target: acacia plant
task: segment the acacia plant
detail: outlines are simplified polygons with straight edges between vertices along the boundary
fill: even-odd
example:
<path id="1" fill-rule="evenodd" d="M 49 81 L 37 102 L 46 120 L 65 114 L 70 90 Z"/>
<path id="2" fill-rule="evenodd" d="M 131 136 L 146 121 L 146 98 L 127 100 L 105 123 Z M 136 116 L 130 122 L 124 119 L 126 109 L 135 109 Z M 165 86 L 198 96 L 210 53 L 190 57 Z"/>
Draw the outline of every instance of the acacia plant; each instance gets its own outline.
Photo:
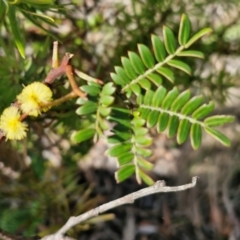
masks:
<path id="1" fill-rule="evenodd" d="M 28 126 L 24 121 L 29 116 L 38 116 L 43 112 L 50 111 L 51 107 L 62 104 L 71 99 L 76 98 L 76 102 L 79 106 L 76 111 L 80 122 L 84 122 L 80 129 L 76 129 L 71 138 L 75 143 L 80 143 L 86 140 L 92 139 L 96 142 L 99 138 L 105 138 L 110 146 L 106 153 L 112 157 L 116 157 L 118 168 L 115 175 L 117 182 L 121 182 L 135 174 L 138 183 L 144 182 L 149 185 L 154 183 L 147 173 L 154 166 L 147 159 L 152 153 L 148 147 L 153 143 L 149 130 L 155 127 L 159 134 L 166 131 L 169 138 L 175 136 L 179 145 L 183 143 L 190 137 L 192 147 L 197 150 L 201 145 L 203 130 L 225 146 L 230 146 L 230 140 L 222 133 L 214 128 L 233 121 L 233 117 L 224 115 L 212 115 L 214 108 L 213 102 L 205 103 L 203 96 L 192 96 L 189 89 L 182 91 L 176 86 L 174 74 L 176 70 L 191 75 L 193 70 L 186 62 L 186 58 L 204 58 L 203 53 L 194 49 L 193 45 L 197 40 L 211 32 L 209 28 L 203 29 L 191 36 L 191 24 L 189 18 L 182 14 L 177 38 L 168 26 L 163 26 L 163 39 L 155 35 L 151 36 L 152 46 L 149 47 L 138 43 L 138 54 L 130 51 L 127 56 L 121 58 L 122 66 L 115 66 L 115 72 L 110 74 L 112 81 L 106 82 L 94 78 L 72 67 L 70 60 L 74 55 L 67 53 L 59 66 L 58 62 L 57 43 L 55 43 L 53 54 L 52 69 L 42 83 L 35 82 L 23 87 L 22 92 L 16 96 L 16 101 L 9 107 L 4 110 L 0 118 L 1 138 L 20 140 L 25 137 Z M 65 74 L 70 82 L 72 91 L 63 97 L 54 100 L 54 95 L 52 91 L 54 81 Z M 86 85 L 78 86 L 75 80 L 76 76 L 86 81 Z M 16 44 L 23 57 L 22 46 L 16 43 Z M 110 135 L 105 132 L 110 130 Z"/>

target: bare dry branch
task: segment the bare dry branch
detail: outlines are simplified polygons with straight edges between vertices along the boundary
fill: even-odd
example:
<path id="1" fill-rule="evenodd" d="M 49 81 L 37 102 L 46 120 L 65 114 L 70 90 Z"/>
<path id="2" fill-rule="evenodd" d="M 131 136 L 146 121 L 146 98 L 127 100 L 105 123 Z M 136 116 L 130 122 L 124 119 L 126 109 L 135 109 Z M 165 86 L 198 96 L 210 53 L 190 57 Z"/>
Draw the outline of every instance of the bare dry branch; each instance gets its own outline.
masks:
<path id="1" fill-rule="evenodd" d="M 150 186 L 130 194 L 102 205 L 85 213 L 75 217 L 75 216 L 70 217 L 68 221 L 66 223 L 59 231 L 54 234 L 45 237 L 40 240 L 55 240 L 64 239 L 64 234 L 70 229 L 74 226 L 89 219 L 109 210 L 125 204 L 133 204 L 136 199 L 153 194 L 155 194 L 161 192 L 174 192 L 183 191 L 187 189 L 195 187 L 195 186 L 197 182 L 197 177 L 193 177 L 191 183 L 179 186 L 172 187 L 166 186 L 164 181 L 157 181 L 154 185 Z"/>

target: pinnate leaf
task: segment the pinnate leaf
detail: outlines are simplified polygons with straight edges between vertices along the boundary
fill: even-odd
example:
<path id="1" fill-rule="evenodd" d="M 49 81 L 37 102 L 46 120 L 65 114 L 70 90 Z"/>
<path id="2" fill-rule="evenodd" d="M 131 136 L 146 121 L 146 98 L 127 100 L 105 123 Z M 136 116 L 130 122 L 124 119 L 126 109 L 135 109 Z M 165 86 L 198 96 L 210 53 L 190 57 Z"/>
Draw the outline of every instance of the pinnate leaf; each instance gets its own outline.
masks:
<path id="1" fill-rule="evenodd" d="M 137 77 L 137 74 L 134 69 L 129 59 L 125 57 L 122 57 L 121 60 L 123 66 L 125 71 L 129 78 L 134 79 Z"/>
<path id="2" fill-rule="evenodd" d="M 178 38 L 179 44 L 184 46 L 187 42 L 189 38 L 191 30 L 191 23 L 187 15 L 183 14 L 181 17 L 179 32 Z"/>
<path id="3" fill-rule="evenodd" d="M 234 121 L 234 117 L 233 116 L 221 115 L 216 115 L 218 116 L 213 116 L 209 117 L 204 120 L 204 124 L 210 127 L 216 126 L 220 126 L 226 123 L 229 123 Z"/>
<path id="4" fill-rule="evenodd" d="M 113 156 L 111 157 L 115 157 L 123 153 L 123 152 L 127 152 L 131 150 L 132 146 L 132 143 L 121 143 L 123 144 L 119 144 L 112 147 L 107 151 L 108 155 Z"/>
<path id="5" fill-rule="evenodd" d="M 165 97 L 167 92 L 166 88 L 165 88 L 161 86 L 160 86 L 154 94 L 153 98 L 152 99 L 152 106 L 157 107 L 159 107 L 161 105 L 162 101 Z"/>
<path id="6" fill-rule="evenodd" d="M 183 115 L 187 115 L 191 114 L 201 105 L 203 101 L 203 97 L 201 96 L 196 96 L 192 98 L 191 98 L 183 107 L 181 111 L 181 112 Z"/>
<path id="7" fill-rule="evenodd" d="M 147 75 L 147 78 L 157 86 L 160 86 L 162 84 L 162 80 L 161 76 L 158 76 L 160 75 L 153 73 L 151 73 Z"/>
<path id="8" fill-rule="evenodd" d="M 179 111 L 186 103 L 190 98 L 191 96 L 190 90 L 187 90 L 183 92 L 176 98 L 171 106 L 171 110 L 175 112 Z"/>
<path id="9" fill-rule="evenodd" d="M 126 152 L 122 153 L 122 154 L 118 156 L 118 160 L 119 166 L 122 166 L 126 164 L 131 163 L 134 157 L 134 154 L 131 152 Z"/>
<path id="10" fill-rule="evenodd" d="M 145 173 L 140 169 L 139 170 L 139 175 L 142 180 L 148 185 L 153 185 L 154 183 L 153 179 L 148 175 Z"/>
<path id="11" fill-rule="evenodd" d="M 202 52 L 194 50 L 184 50 L 186 51 L 182 51 L 177 54 L 177 56 L 182 57 L 194 57 L 202 59 L 204 58 L 204 54 Z"/>
<path id="12" fill-rule="evenodd" d="M 208 103 L 210 104 L 205 104 L 203 105 L 193 112 L 192 117 L 195 119 L 201 119 L 205 117 L 213 111 L 214 107 L 214 103 L 212 102 Z"/>
<path id="13" fill-rule="evenodd" d="M 116 88 L 117 87 L 114 87 L 112 82 L 108 82 L 110 83 L 106 83 L 103 87 L 102 91 L 100 95 L 102 96 L 109 95 L 109 96 L 113 94 L 115 92 Z"/>
<path id="14" fill-rule="evenodd" d="M 218 141 L 224 145 L 229 147 L 231 144 L 230 140 L 223 134 L 217 130 L 209 127 L 207 127 L 206 126 L 205 131 L 213 137 Z"/>
<path id="15" fill-rule="evenodd" d="M 179 122 L 179 118 L 176 116 L 171 116 L 169 120 L 168 127 L 168 137 L 171 137 L 175 136 L 176 132 L 177 133 Z"/>
<path id="16" fill-rule="evenodd" d="M 169 27 L 165 26 L 163 28 L 163 34 L 165 47 L 168 53 L 170 54 L 174 54 L 176 50 L 177 45 L 176 42 L 175 37 L 172 31 Z"/>
<path id="17" fill-rule="evenodd" d="M 129 58 L 133 67 L 136 72 L 136 73 L 141 74 L 143 74 L 145 72 L 145 68 L 143 63 L 141 59 L 137 54 L 133 52 L 129 52 L 129 54 L 128 52 Z"/>
<path id="18" fill-rule="evenodd" d="M 166 56 L 166 53 L 163 42 L 155 35 L 152 35 L 151 38 L 152 43 L 153 47 L 154 54 L 157 61 L 160 62 L 164 61 Z"/>
<path id="19" fill-rule="evenodd" d="M 170 60 L 166 63 L 170 66 L 178 69 L 188 74 L 189 75 L 191 75 L 191 68 L 185 63 L 179 60 L 175 60 L 174 59 Z"/>
<path id="20" fill-rule="evenodd" d="M 207 34 L 211 33 L 212 31 L 212 29 L 208 28 L 204 28 L 206 29 L 203 29 L 197 33 L 185 44 L 185 48 L 188 48 L 200 38 Z"/>
<path id="21" fill-rule="evenodd" d="M 73 133 L 71 137 L 71 140 L 75 142 L 76 143 L 80 143 L 89 139 L 91 139 L 94 135 L 96 131 L 94 130 L 96 129 L 90 128 L 86 128 L 88 129 L 84 129 Z"/>
<path id="22" fill-rule="evenodd" d="M 164 131 L 166 128 L 168 124 L 169 119 L 169 115 L 166 113 L 164 112 L 160 114 L 157 127 L 157 130 L 159 133 Z"/>
<path id="23" fill-rule="evenodd" d="M 117 182 L 118 183 L 119 183 L 125 180 L 134 174 L 135 170 L 135 165 L 133 164 L 127 164 L 129 165 L 125 165 L 122 167 L 116 172 L 115 173 L 115 178 Z"/>
<path id="24" fill-rule="evenodd" d="M 96 112 L 97 108 L 97 103 L 89 101 L 87 102 L 82 106 L 77 109 L 76 112 L 79 115 L 83 115 L 90 114 Z"/>
<path id="25" fill-rule="evenodd" d="M 189 134 L 190 129 L 191 125 L 189 121 L 186 119 L 182 119 L 180 122 L 178 129 L 177 136 L 177 142 L 180 144 L 184 143 L 186 141 Z"/>
<path id="26" fill-rule="evenodd" d="M 138 49 L 141 57 L 144 64 L 147 68 L 153 68 L 154 66 L 154 59 L 152 54 L 149 48 L 142 44 L 138 44 Z"/>
<path id="27" fill-rule="evenodd" d="M 169 69 L 165 67 L 161 67 L 157 69 L 157 72 L 164 76 L 166 78 L 171 82 L 173 83 L 174 81 L 174 76 L 173 72 Z"/>
<path id="28" fill-rule="evenodd" d="M 200 125 L 196 123 L 195 123 L 193 124 L 192 124 L 190 132 L 191 144 L 194 149 L 198 149 L 200 147 L 202 139 L 202 130 Z"/>
<path id="29" fill-rule="evenodd" d="M 161 107 L 162 105 L 162 108 L 166 110 L 167 109 L 169 109 L 172 104 L 177 97 L 179 93 L 178 89 L 179 88 L 175 87 L 170 91 L 169 91 L 163 101 Z"/>

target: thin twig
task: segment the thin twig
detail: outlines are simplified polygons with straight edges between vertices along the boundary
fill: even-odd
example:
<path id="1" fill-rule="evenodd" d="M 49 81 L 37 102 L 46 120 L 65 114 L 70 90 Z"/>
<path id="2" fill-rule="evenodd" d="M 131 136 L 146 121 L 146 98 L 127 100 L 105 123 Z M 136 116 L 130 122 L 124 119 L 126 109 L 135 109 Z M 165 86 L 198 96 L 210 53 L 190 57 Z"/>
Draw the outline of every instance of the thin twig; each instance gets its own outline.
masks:
<path id="1" fill-rule="evenodd" d="M 134 202 L 135 200 L 142 197 L 161 192 L 174 192 L 183 191 L 187 189 L 195 187 L 195 186 L 197 182 L 197 177 L 193 177 L 191 183 L 179 186 L 172 187 L 166 186 L 164 181 L 158 181 L 153 185 L 140 190 L 130 194 L 102 205 L 76 217 L 74 216 L 70 217 L 69 219 L 63 227 L 56 233 L 52 235 L 47 236 L 41 239 L 42 240 L 55 240 L 64 239 L 64 234 L 70 229 L 74 226 L 91 218 L 99 215 L 99 214 L 122 205 L 135 203 Z"/>
<path id="2" fill-rule="evenodd" d="M 86 94 L 80 90 L 77 84 L 73 75 L 73 70 L 71 65 L 67 65 L 66 68 L 66 70 L 65 71 L 71 86 L 74 93 L 78 96 L 82 98 L 85 98 L 86 100 Z"/>

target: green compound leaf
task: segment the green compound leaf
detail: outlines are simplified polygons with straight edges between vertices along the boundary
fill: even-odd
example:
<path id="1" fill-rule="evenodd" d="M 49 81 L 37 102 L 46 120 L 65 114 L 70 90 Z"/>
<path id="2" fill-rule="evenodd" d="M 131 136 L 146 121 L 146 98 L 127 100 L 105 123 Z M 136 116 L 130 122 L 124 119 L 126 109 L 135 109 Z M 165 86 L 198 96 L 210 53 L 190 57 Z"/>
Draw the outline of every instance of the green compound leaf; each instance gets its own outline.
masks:
<path id="1" fill-rule="evenodd" d="M 152 151 L 149 149 L 147 149 L 137 146 L 134 148 L 136 149 L 136 153 L 141 156 L 144 157 L 150 157 L 152 155 Z"/>
<path id="2" fill-rule="evenodd" d="M 145 70 L 144 64 L 143 63 L 141 59 L 136 53 L 132 52 L 128 52 L 128 55 L 131 63 L 133 67 L 136 72 L 136 73 L 140 74 L 144 74 Z"/>
<path id="3" fill-rule="evenodd" d="M 143 119 L 147 119 L 148 116 L 151 111 L 152 110 L 148 109 L 140 108 L 139 110 L 141 114 L 141 116 Z"/>
<path id="4" fill-rule="evenodd" d="M 229 139 L 223 134 L 217 130 L 209 127 L 206 127 L 204 128 L 206 132 L 216 139 L 218 141 L 224 145 L 228 147 L 232 144 L 231 143 Z"/>
<path id="5" fill-rule="evenodd" d="M 98 96 L 101 90 L 101 88 L 99 87 L 87 85 L 82 85 L 80 89 L 86 93 L 92 96 Z"/>
<path id="6" fill-rule="evenodd" d="M 154 183 L 153 179 L 150 177 L 140 169 L 139 170 L 139 175 L 141 179 L 145 182 L 145 184 L 149 185 L 153 185 Z"/>
<path id="7" fill-rule="evenodd" d="M 134 154 L 131 152 L 125 152 L 121 154 L 118 156 L 118 164 L 119 166 L 123 166 L 123 165 L 131 163 L 134 157 Z"/>
<path id="8" fill-rule="evenodd" d="M 179 94 L 178 88 L 176 87 L 175 87 L 170 91 L 169 91 L 163 101 L 161 107 L 162 105 L 162 108 L 166 110 L 167 109 L 169 109 L 172 104 Z"/>
<path id="9" fill-rule="evenodd" d="M 186 119 L 182 119 L 180 122 L 177 134 L 177 140 L 178 144 L 182 144 L 183 143 L 187 140 L 189 133 L 191 125 L 189 121 Z"/>
<path id="10" fill-rule="evenodd" d="M 115 92 L 116 88 L 117 87 L 114 87 L 112 82 L 108 82 L 110 83 L 105 84 L 102 89 L 102 91 L 100 95 L 101 96 L 109 95 L 109 96 L 113 94 Z"/>
<path id="11" fill-rule="evenodd" d="M 160 62 L 164 61 L 166 56 L 166 53 L 163 42 L 159 39 L 160 38 L 154 35 L 152 35 L 151 38 L 152 43 L 153 47 L 154 54 L 157 61 Z"/>
<path id="12" fill-rule="evenodd" d="M 162 75 L 172 83 L 174 83 L 174 74 L 170 69 L 163 67 L 161 67 L 157 69 L 157 72 Z"/>
<path id="13" fill-rule="evenodd" d="M 210 104 L 205 104 L 203 105 L 193 112 L 192 117 L 195 119 L 201 119 L 205 117 L 209 114 L 214 110 L 214 103 L 212 102 L 208 103 Z"/>
<path id="14" fill-rule="evenodd" d="M 92 128 L 87 128 L 89 129 L 84 129 L 73 133 L 71 137 L 71 140 L 76 143 L 80 143 L 89 139 L 93 138 L 94 134 L 95 134 L 96 130 Z"/>
<path id="15" fill-rule="evenodd" d="M 171 116 L 169 120 L 168 127 L 168 137 L 170 137 L 170 138 L 175 136 L 177 132 L 179 123 L 179 118 L 176 116 Z"/>
<path id="16" fill-rule="evenodd" d="M 150 89 L 151 87 L 151 82 L 149 80 L 142 78 L 144 79 L 139 80 L 138 82 L 141 87 L 146 90 Z"/>
<path id="17" fill-rule="evenodd" d="M 185 63 L 181 61 L 177 60 L 170 60 L 166 63 L 170 66 L 176 68 L 188 74 L 189 75 L 191 75 L 191 68 Z"/>
<path id="18" fill-rule="evenodd" d="M 154 60 L 153 56 L 149 48 L 142 44 L 138 44 L 138 49 L 141 57 L 144 64 L 147 68 L 153 68 L 155 63 Z"/>
<path id="19" fill-rule="evenodd" d="M 110 96 L 106 96 L 108 95 L 104 96 L 101 96 L 100 101 L 100 103 L 106 106 L 107 106 L 111 105 L 114 101 L 114 97 Z"/>
<path id="20" fill-rule="evenodd" d="M 132 91 L 136 96 L 140 95 L 141 91 L 141 87 L 137 84 L 133 84 L 131 85 L 130 86 L 130 87 Z"/>
<path id="21" fill-rule="evenodd" d="M 139 135 L 144 136 L 148 133 L 148 128 L 140 127 L 136 127 L 134 129 L 133 127 L 134 134 L 137 136 L 141 136 Z"/>
<path id="22" fill-rule="evenodd" d="M 153 90 L 149 89 L 146 93 L 144 97 L 144 100 L 143 101 L 145 105 L 151 105 L 152 97 L 153 99 L 154 94 Z"/>
<path id="23" fill-rule="evenodd" d="M 145 124 L 145 120 L 141 118 L 135 118 L 130 122 L 136 127 L 141 127 Z"/>
<path id="24" fill-rule="evenodd" d="M 148 74 L 147 77 L 149 80 L 157 86 L 160 86 L 162 84 L 162 80 L 161 76 L 157 75 L 159 74 L 152 73 L 150 74 Z"/>
<path id="25" fill-rule="evenodd" d="M 115 178 L 117 182 L 118 183 L 119 183 L 125 180 L 134 174 L 135 170 L 135 165 L 133 164 L 130 164 L 126 165 L 122 167 L 116 172 L 115 173 Z"/>
<path id="26" fill-rule="evenodd" d="M 190 34 L 191 30 L 191 23 L 187 15 L 183 14 L 181 17 L 179 32 L 178 37 L 179 44 L 183 46 L 186 44 L 189 39 Z"/>
<path id="27" fill-rule="evenodd" d="M 193 113 L 202 103 L 203 101 L 203 97 L 201 96 L 196 96 L 194 97 L 188 101 L 186 105 L 182 108 L 181 113 L 184 115 L 189 115 Z"/>
<path id="28" fill-rule="evenodd" d="M 176 50 L 177 45 L 176 42 L 175 37 L 171 29 L 165 26 L 163 28 L 163 34 L 165 47 L 168 53 L 170 54 L 174 54 Z"/>
<path id="29" fill-rule="evenodd" d="M 161 105 L 162 101 L 165 97 L 167 92 L 166 88 L 165 88 L 161 86 L 160 86 L 154 94 L 153 98 L 152 99 L 152 106 L 157 107 Z"/>
<path id="30" fill-rule="evenodd" d="M 194 149 L 198 149 L 200 147 L 202 139 L 202 130 L 200 125 L 196 123 L 194 123 L 191 127 L 190 134 L 191 144 L 193 148 Z"/>
<path id="31" fill-rule="evenodd" d="M 10 6 L 8 10 L 8 15 L 9 21 L 14 38 L 15 43 L 19 52 L 24 59 L 25 57 L 25 48 L 23 40 L 21 36 L 21 31 L 19 27 L 19 23 L 16 16 L 16 10 L 14 6 Z"/>
<path id="32" fill-rule="evenodd" d="M 121 60 L 123 66 L 125 71 L 129 78 L 133 79 L 137 78 L 137 74 L 134 69 L 129 59 L 125 57 L 122 57 Z"/>
<path id="33" fill-rule="evenodd" d="M 148 114 L 147 123 L 147 127 L 150 128 L 154 127 L 157 123 L 160 113 L 157 111 L 151 111 L 149 115 Z"/>
<path id="34" fill-rule="evenodd" d="M 111 111 L 111 108 L 103 106 L 99 106 L 98 111 L 99 109 L 99 113 L 100 113 L 102 117 L 106 117 L 110 115 Z"/>
<path id="35" fill-rule="evenodd" d="M 108 155 L 114 157 L 118 156 L 124 152 L 126 152 L 130 151 L 133 145 L 132 143 L 121 143 L 123 144 L 119 144 L 114 146 L 110 148 L 107 152 Z"/>
<path id="36" fill-rule="evenodd" d="M 98 130 L 99 135 L 102 135 L 103 134 L 102 131 L 106 131 L 108 128 L 108 126 L 105 120 L 103 119 L 98 119 L 98 126 L 96 126 L 97 132 Z M 100 126 L 100 130 L 99 128 Z"/>
<path id="37" fill-rule="evenodd" d="M 169 119 L 169 115 L 166 113 L 164 112 L 160 114 L 158 122 L 157 129 L 158 133 L 159 133 L 163 132 L 166 128 L 168 124 Z"/>
<path id="38" fill-rule="evenodd" d="M 119 66 L 115 67 L 115 70 L 121 82 L 123 82 L 124 85 L 127 85 L 130 81 L 130 79 L 127 75 L 122 67 L 117 67 Z"/>
<path id="39" fill-rule="evenodd" d="M 154 166 L 155 165 L 150 162 L 144 159 L 145 158 L 138 157 L 137 160 L 137 164 L 142 168 L 149 171 L 153 169 Z"/>
<path id="40" fill-rule="evenodd" d="M 97 107 L 97 103 L 88 101 L 89 102 L 87 102 L 82 106 L 77 109 L 76 112 L 79 115 L 85 115 L 89 114 L 94 113 L 96 112 L 98 105 Z"/>
<path id="41" fill-rule="evenodd" d="M 191 94 L 190 90 L 187 90 L 183 92 L 176 98 L 171 106 L 171 110 L 175 112 L 179 111 L 189 100 L 191 96 Z"/>
<path id="42" fill-rule="evenodd" d="M 182 57 L 194 57 L 202 59 L 204 58 L 204 54 L 202 52 L 194 50 L 185 50 L 187 51 L 182 51 L 177 54 L 177 56 Z"/>
<path id="43" fill-rule="evenodd" d="M 210 127 L 216 126 L 220 126 L 226 123 L 228 123 L 233 122 L 235 118 L 232 116 L 223 115 L 219 115 L 217 116 L 213 116 L 209 117 L 204 120 L 204 124 Z"/>
<path id="44" fill-rule="evenodd" d="M 212 31 L 212 29 L 208 28 L 204 28 L 206 29 L 203 29 L 197 33 L 185 44 L 185 48 L 188 48 L 189 47 L 194 43 L 200 38 L 207 34 L 211 33 Z"/>
<path id="45" fill-rule="evenodd" d="M 126 85 L 124 83 L 119 76 L 115 73 L 110 73 L 110 75 L 112 79 L 117 85 L 122 85 L 120 86 Z"/>
<path id="46" fill-rule="evenodd" d="M 109 142 L 107 143 L 114 144 L 118 144 L 123 142 L 124 141 L 130 140 L 129 139 L 129 137 L 128 136 L 124 134 L 124 136 L 122 135 L 116 134 L 113 136 L 108 137 L 107 141 Z"/>
<path id="47" fill-rule="evenodd" d="M 134 137 L 135 144 L 136 143 L 139 145 L 144 146 L 148 146 L 152 144 L 152 138 L 146 136 L 138 135 Z"/>

